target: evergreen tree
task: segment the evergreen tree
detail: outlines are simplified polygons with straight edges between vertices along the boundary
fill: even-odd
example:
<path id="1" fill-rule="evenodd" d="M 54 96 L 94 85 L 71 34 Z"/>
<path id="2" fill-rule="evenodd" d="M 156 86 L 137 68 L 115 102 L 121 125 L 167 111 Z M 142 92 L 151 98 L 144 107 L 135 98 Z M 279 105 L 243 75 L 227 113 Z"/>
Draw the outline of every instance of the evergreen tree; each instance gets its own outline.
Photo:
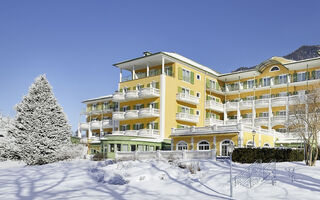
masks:
<path id="1" fill-rule="evenodd" d="M 61 149 L 67 150 L 66 146 L 70 146 L 71 128 L 61 106 L 57 102 L 52 91 L 52 88 L 47 80 L 45 75 L 40 75 L 30 87 L 29 92 L 16 107 L 17 114 L 15 119 L 14 126 L 9 132 L 15 139 L 19 152 L 20 157 L 29 165 L 53 163 L 62 159 L 61 155 Z"/>

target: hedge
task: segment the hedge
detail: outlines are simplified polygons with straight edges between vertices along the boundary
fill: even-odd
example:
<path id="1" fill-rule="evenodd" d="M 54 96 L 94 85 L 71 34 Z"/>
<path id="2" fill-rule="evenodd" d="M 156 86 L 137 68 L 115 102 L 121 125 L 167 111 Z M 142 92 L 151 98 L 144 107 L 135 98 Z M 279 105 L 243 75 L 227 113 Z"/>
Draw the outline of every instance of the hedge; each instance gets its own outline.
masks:
<path id="1" fill-rule="evenodd" d="M 261 159 L 262 162 L 269 162 L 273 160 L 277 162 L 284 162 L 299 161 L 303 161 L 304 159 L 304 153 L 303 149 L 278 148 L 235 148 L 233 152 L 232 157 L 232 161 L 242 163 L 252 163 L 256 161 L 257 160 Z"/>

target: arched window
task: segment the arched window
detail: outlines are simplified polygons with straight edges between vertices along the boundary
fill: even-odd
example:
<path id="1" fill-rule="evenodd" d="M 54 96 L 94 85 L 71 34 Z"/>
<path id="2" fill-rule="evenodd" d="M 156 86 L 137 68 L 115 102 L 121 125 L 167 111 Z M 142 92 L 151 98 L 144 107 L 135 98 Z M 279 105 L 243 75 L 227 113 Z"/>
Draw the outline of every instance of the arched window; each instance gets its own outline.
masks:
<path id="1" fill-rule="evenodd" d="M 280 70 L 278 66 L 274 66 L 270 69 L 271 73 L 273 71 L 279 71 Z"/>
<path id="2" fill-rule="evenodd" d="M 270 147 L 270 144 L 269 143 L 265 143 L 263 146 L 263 147 L 268 148 Z"/>
<path id="3" fill-rule="evenodd" d="M 254 147 L 253 142 L 252 140 L 251 140 L 247 142 L 246 147 L 249 148 L 253 148 Z"/>
<path id="4" fill-rule="evenodd" d="M 221 142 L 220 153 L 221 151 L 221 156 L 228 156 L 230 155 L 228 151 L 228 146 L 230 145 L 230 141 L 233 146 L 234 143 L 230 140 L 225 140 Z"/>
<path id="5" fill-rule="evenodd" d="M 181 141 L 177 143 L 177 145 L 176 149 L 179 150 L 187 150 L 188 148 L 188 146 L 186 142 L 182 141 Z"/>
<path id="6" fill-rule="evenodd" d="M 200 141 L 198 144 L 198 150 L 209 150 L 210 149 L 209 142 L 204 140 L 205 141 Z"/>

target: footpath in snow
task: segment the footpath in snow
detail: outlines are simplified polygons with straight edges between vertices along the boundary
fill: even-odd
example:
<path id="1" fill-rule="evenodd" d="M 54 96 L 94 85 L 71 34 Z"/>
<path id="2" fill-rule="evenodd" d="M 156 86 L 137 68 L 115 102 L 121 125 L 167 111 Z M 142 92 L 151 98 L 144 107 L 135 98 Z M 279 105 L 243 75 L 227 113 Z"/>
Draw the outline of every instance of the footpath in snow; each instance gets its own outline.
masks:
<path id="1" fill-rule="evenodd" d="M 74 160 L 39 166 L 26 166 L 22 163 L 9 161 L 10 162 L 0 162 L 0 199 L 6 200 L 13 199 L 117 199 L 121 200 L 125 199 L 132 200 L 168 199 L 177 200 L 196 199 L 200 200 L 205 199 L 229 199 L 229 166 L 228 162 L 224 161 L 202 160 L 194 163 L 201 170 L 193 174 L 187 169 L 183 169 L 174 164 L 163 161 L 130 161 L 115 163 L 113 164 L 111 161 L 97 162 L 85 160 Z M 277 163 L 277 180 L 275 185 L 272 185 L 270 181 L 263 182 L 250 189 L 239 186 L 234 189 L 234 199 L 318 199 L 320 196 L 320 162 L 318 162 L 316 167 L 306 167 L 303 162 L 297 162 L 289 163 L 285 163 Z M 233 176 L 237 175 L 249 165 L 235 163 L 233 167 Z M 289 175 L 288 168 L 294 169 L 294 181 Z"/>

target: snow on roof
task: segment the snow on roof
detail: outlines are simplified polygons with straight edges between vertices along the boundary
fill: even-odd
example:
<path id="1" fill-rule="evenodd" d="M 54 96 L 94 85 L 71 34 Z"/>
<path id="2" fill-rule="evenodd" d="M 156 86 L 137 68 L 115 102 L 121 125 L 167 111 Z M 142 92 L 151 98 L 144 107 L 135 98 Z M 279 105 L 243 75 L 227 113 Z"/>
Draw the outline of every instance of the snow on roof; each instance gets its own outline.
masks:
<path id="1" fill-rule="evenodd" d="M 161 52 L 168 55 L 172 57 L 182 61 L 190 64 L 196 67 L 213 74 L 218 76 L 219 74 L 220 76 L 220 73 L 211 69 L 212 68 L 207 67 L 196 62 L 183 56 L 176 53 L 168 52 Z"/>
<path id="2" fill-rule="evenodd" d="M 106 99 L 112 99 L 112 96 L 114 95 L 105 95 L 107 96 L 103 96 L 95 98 L 85 100 L 81 103 L 89 103 L 89 102 L 101 100 Z"/>

